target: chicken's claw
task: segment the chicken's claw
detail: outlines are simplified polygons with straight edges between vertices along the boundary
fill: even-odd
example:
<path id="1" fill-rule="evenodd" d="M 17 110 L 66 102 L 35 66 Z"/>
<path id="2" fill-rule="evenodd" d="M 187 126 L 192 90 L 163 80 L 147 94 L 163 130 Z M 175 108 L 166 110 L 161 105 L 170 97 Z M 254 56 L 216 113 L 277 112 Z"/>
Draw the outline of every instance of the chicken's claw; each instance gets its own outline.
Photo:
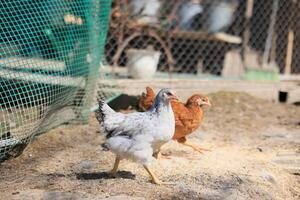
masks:
<path id="1" fill-rule="evenodd" d="M 117 178 L 117 173 L 112 171 L 110 171 L 109 173 L 108 171 L 108 176 L 111 178 Z"/>
<path id="2" fill-rule="evenodd" d="M 186 146 L 191 147 L 193 150 L 198 152 L 202 154 L 205 152 L 203 151 L 212 151 L 210 149 L 199 147 L 186 141 L 184 143 L 180 143 Z"/>
<path id="3" fill-rule="evenodd" d="M 205 152 L 203 151 L 212 151 L 209 149 L 198 147 L 192 147 L 194 151 L 196 151 L 202 154 Z"/>
<path id="4" fill-rule="evenodd" d="M 171 185 L 176 183 L 164 182 L 160 181 L 149 166 L 145 165 L 144 166 L 145 170 L 147 171 L 150 176 L 153 183 L 159 185 Z"/>

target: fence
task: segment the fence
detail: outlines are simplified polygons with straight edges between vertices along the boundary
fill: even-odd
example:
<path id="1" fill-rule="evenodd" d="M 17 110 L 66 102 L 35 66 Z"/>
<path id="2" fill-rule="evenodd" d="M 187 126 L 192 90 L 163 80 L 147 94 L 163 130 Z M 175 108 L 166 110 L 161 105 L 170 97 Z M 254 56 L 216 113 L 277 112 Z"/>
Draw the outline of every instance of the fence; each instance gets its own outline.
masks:
<path id="1" fill-rule="evenodd" d="M 86 120 L 91 104 L 94 89 L 107 32 L 111 2 L 107 0 L 47 0 L 39 1 L 27 0 L 23 1 L 17 0 L 0 1 L 0 131 L 0 162 L 19 155 L 34 136 L 52 127 L 72 119 Z"/>
<path id="2" fill-rule="evenodd" d="M 158 75 L 168 72 L 173 74 L 182 74 L 213 75 L 219 77 L 236 78 L 245 77 L 251 78 L 251 71 L 268 72 L 276 75 L 278 71 L 282 74 L 300 74 L 300 60 L 299 51 L 300 39 L 299 34 L 300 16 L 299 12 L 300 5 L 299 1 L 291 0 L 267 0 L 263 1 L 255 0 L 141 0 L 131 0 L 127 1 L 113 0 L 109 33 L 105 49 L 106 62 L 110 66 L 114 66 L 113 71 L 116 77 L 124 72 L 126 77 L 126 71 L 122 67 L 128 65 L 128 49 L 142 49 L 153 48 L 161 53 L 158 65 Z M 277 79 L 271 75 L 270 79 Z"/>

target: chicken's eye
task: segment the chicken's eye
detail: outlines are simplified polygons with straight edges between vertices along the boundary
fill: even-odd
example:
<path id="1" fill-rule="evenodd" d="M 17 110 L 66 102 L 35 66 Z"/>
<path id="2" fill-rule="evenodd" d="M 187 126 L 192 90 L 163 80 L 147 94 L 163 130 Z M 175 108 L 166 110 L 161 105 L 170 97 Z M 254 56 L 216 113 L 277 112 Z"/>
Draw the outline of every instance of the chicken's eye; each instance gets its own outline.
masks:
<path id="1" fill-rule="evenodd" d="M 171 96 L 173 94 L 170 92 L 165 93 L 169 96 Z"/>

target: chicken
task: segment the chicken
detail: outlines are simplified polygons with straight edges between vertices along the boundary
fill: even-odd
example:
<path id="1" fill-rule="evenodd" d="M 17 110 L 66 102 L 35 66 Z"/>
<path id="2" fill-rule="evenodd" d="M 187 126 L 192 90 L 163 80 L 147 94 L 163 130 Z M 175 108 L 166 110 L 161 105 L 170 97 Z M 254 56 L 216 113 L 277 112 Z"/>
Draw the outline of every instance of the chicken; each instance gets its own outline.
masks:
<path id="1" fill-rule="evenodd" d="M 155 94 L 151 87 L 146 87 L 146 93 L 143 92 L 140 99 L 138 103 L 138 106 L 141 111 L 146 111 L 153 105 L 155 97 Z"/>
<path id="2" fill-rule="evenodd" d="M 155 184 L 163 184 L 156 176 L 149 166 L 153 158 L 153 153 L 160 149 L 162 145 L 171 140 L 175 130 L 175 121 L 174 116 L 170 102 L 177 99 L 176 95 L 170 89 L 162 89 L 156 97 L 153 105 L 147 112 L 138 112 L 126 114 L 116 112 L 110 108 L 107 104 L 102 101 L 99 102 L 99 108 L 96 112 L 96 117 L 100 124 L 101 132 L 106 133 L 106 140 L 102 147 L 113 152 L 116 156 L 114 166 L 110 173 L 111 176 L 115 177 L 117 172 L 119 163 L 121 159 L 128 159 L 142 164 L 152 179 Z"/>
<path id="3" fill-rule="evenodd" d="M 181 144 L 188 146 L 201 153 L 209 149 L 202 148 L 188 142 L 186 136 L 198 129 L 202 121 L 204 113 L 203 112 L 202 107 L 206 105 L 209 106 L 211 105 L 209 100 L 207 97 L 200 94 L 194 94 L 189 98 L 185 104 L 181 102 L 177 101 L 172 101 L 171 103 L 175 118 L 175 132 L 172 139 L 175 140 Z M 142 97 L 139 101 L 139 106 L 144 110 L 148 110 L 151 106 L 151 102 L 153 102 L 153 97 L 155 94 L 153 90 L 149 87 L 147 87 L 147 94 L 142 96 Z M 157 158 L 159 156 L 159 152 L 155 152 L 154 156 Z"/>

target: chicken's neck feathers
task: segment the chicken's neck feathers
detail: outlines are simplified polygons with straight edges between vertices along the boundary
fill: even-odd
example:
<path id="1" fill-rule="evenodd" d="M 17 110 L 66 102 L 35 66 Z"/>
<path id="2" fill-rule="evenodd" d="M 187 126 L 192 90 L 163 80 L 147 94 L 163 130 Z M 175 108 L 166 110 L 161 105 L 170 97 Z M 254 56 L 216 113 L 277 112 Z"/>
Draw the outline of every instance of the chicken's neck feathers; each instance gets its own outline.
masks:
<path id="1" fill-rule="evenodd" d="M 171 104 L 170 102 L 166 103 L 163 103 L 158 105 L 160 106 L 156 107 L 155 114 L 160 122 L 161 123 L 165 123 L 169 125 L 167 126 L 174 126 L 175 128 L 175 119 Z"/>
<path id="2" fill-rule="evenodd" d="M 156 101 L 153 105 L 151 109 L 150 108 L 150 112 L 154 112 L 158 114 L 164 113 L 164 112 L 168 113 L 168 112 L 172 111 L 171 103 L 169 102 L 164 102 L 162 101 L 158 102 Z"/>
<path id="3" fill-rule="evenodd" d="M 188 105 L 186 106 L 191 113 L 194 113 L 194 115 L 199 115 L 203 116 L 203 109 L 198 105 L 190 104 L 192 105 Z"/>

